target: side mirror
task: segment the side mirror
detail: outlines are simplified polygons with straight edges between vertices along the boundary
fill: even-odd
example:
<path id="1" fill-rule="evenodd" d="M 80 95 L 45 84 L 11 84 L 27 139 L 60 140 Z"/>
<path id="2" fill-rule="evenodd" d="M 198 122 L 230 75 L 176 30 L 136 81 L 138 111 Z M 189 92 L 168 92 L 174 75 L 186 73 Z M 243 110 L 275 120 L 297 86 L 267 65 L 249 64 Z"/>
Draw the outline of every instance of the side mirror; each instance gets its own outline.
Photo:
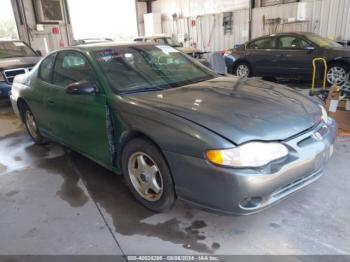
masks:
<path id="1" fill-rule="evenodd" d="M 179 43 L 180 47 L 183 47 L 184 46 L 182 42 Z"/>
<path id="2" fill-rule="evenodd" d="M 310 53 L 314 51 L 315 49 L 315 47 L 313 46 L 308 46 L 304 48 L 306 49 L 304 50 L 306 50 Z"/>
<path id="3" fill-rule="evenodd" d="M 96 83 L 89 81 L 84 80 L 70 84 L 65 88 L 65 92 L 68 94 L 73 95 L 89 95 L 96 94 L 98 93 L 98 89 Z"/>
<path id="4" fill-rule="evenodd" d="M 42 56 L 42 52 L 40 50 L 36 50 L 35 52 L 38 56 Z"/>

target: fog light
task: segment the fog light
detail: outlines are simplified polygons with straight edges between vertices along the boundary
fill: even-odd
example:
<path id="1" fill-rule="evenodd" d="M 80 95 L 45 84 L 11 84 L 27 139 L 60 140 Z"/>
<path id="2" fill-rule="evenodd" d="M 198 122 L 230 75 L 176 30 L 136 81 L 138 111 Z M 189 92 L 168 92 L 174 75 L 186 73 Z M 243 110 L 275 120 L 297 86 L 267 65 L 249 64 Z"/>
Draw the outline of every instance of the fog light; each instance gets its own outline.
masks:
<path id="1" fill-rule="evenodd" d="M 241 201 L 240 205 L 242 208 L 251 209 L 257 208 L 261 203 L 262 202 L 262 198 L 260 197 L 254 197 L 250 198 L 246 198 L 242 201 Z"/>

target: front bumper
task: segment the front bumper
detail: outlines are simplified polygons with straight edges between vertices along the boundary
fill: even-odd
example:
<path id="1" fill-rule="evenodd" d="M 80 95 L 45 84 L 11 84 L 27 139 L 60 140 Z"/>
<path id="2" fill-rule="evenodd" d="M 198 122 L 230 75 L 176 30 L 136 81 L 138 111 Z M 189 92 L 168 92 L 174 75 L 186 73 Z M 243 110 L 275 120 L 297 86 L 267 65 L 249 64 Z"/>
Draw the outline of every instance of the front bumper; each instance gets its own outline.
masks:
<path id="1" fill-rule="evenodd" d="M 264 167 L 259 169 L 242 169 L 224 168 L 212 165 L 204 159 L 201 159 L 169 152 L 165 152 L 166 156 L 175 181 L 177 196 L 198 206 L 223 213 L 236 214 L 248 214 L 255 213 L 268 207 L 278 202 L 293 193 L 317 180 L 322 174 L 323 168 L 331 156 L 333 151 L 333 144 L 336 137 L 337 126 L 334 120 L 331 118 L 327 124 L 321 123 L 311 130 L 282 142 L 289 148 L 289 155 L 281 160 L 275 161 Z"/>
<path id="2" fill-rule="evenodd" d="M 11 85 L 10 85 L 5 82 L 2 82 L 1 80 L 0 85 L 0 97 L 8 97 L 9 95 L 10 90 L 11 92 Z"/>

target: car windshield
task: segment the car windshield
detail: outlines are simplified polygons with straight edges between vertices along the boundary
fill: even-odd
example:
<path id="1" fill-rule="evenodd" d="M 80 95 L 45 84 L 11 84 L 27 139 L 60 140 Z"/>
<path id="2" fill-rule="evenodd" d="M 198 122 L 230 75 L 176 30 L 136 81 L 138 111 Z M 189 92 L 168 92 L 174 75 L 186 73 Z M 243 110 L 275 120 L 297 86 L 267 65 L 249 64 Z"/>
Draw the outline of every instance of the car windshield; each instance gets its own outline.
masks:
<path id="1" fill-rule="evenodd" d="M 8 42 L 0 42 L 0 59 L 3 58 L 23 57 L 31 57 L 36 56 L 36 53 L 28 46 L 24 43 L 20 41 L 10 41 Z"/>
<path id="2" fill-rule="evenodd" d="M 328 48 L 341 47 L 341 45 L 329 39 L 321 37 L 321 36 L 310 34 L 312 35 L 308 35 L 307 38 L 320 47 Z"/>
<path id="3" fill-rule="evenodd" d="M 207 80 L 217 77 L 216 73 L 211 71 L 199 63 L 193 60 L 170 46 L 161 45 L 151 46 L 140 46 L 116 47 L 94 51 L 94 57 L 104 72 L 113 90 L 119 93 L 125 93 L 156 90 L 177 87 Z"/>

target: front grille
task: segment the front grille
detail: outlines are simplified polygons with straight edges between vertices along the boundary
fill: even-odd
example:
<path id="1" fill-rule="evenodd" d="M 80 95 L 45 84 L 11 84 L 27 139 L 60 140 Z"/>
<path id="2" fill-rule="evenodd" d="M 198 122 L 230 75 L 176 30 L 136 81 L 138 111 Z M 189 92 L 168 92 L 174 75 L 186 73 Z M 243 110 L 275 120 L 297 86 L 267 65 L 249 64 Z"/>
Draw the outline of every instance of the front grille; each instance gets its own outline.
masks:
<path id="1" fill-rule="evenodd" d="M 308 184 L 320 177 L 322 174 L 321 170 L 318 170 L 312 174 L 296 180 L 282 187 L 275 191 L 272 195 L 273 198 L 280 198 L 307 185 Z"/>
<path id="2" fill-rule="evenodd" d="M 6 80 L 9 83 L 13 83 L 14 77 L 20 74 L 28 73 L 32 68 L 33 67 L 29 67 L 27 68 L 20 68 L 4 70 L 3 72 Z"/>

